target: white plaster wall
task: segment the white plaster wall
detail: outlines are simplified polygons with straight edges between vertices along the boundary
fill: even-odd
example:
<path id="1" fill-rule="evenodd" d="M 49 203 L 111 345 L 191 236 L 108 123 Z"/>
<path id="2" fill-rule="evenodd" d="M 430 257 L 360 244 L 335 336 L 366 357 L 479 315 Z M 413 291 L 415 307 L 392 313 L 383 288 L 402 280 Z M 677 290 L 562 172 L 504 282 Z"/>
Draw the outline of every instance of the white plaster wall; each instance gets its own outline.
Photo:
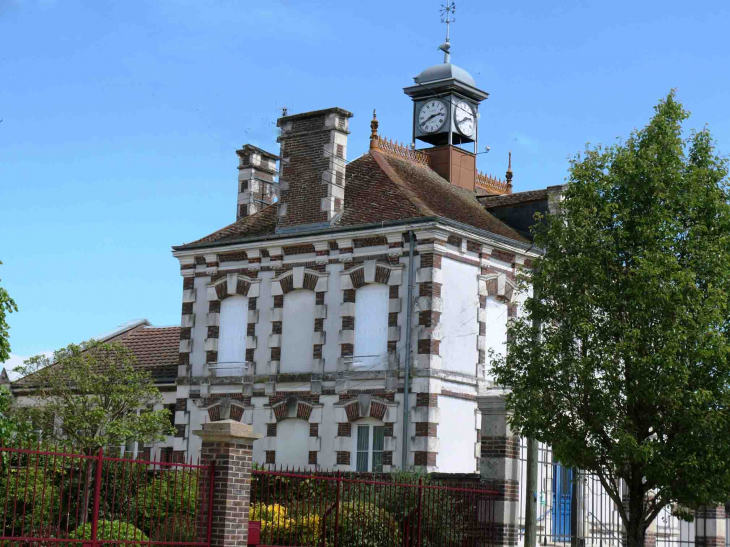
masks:
<path id="1" fill-rule="evenodd" d="M 440 472 L 453 473 L 475 473 L 476 465 L 475 453 L 476 433 L 475 402 L 443 396 L 439 396 L 439 409 L 440 419 L 438 429 L 438 436 L 440 440 L 440 450 L 437 456 L 437 465 Z"/>
<path id="2" fill-rule="evenodd" d="M 208 277 L 196 277 L 194 280 L 194 287 L 196 290 L 196 299 L 194 305 L 195 323 L 192 329 L 192 351 L 190 356 L 190 360 L 193 376 L 203 376 L 206 357 L 205 350 L 205 340 L 207 337 L 207 317 L 209 304 L 207 298 L 207 287 Z"/>
<path id="3" fill-rule="evenodd" d="M 355 336 L 354 353 L 355 357 L 353 367 L 371 370 L 381 370 L 387 368 L 388 318 L 389 286 L 381 284 L 369 284 L 358 289 L 356 294 L 355 311 Z"/>
<path id="4" fill-rule="evenodd" d="M 241 296 L 230 296 L 221 302 L 220 313 L 220 325 L 218 349 L 218 362 L 215 376 L 239 376 L 245 373 L 246 342 L 248 309 L 248 298 Z"/>
<path id="5" fill-rule="evenodd" d="M 270 349 L 268 345 L 269 337 L 272 331 L 270 319 L 271 311 L 273 307 L 273 299 L 271 295 L 271 284 L 270 280 L 274 275 L 274 271 L 260 271 L 257 277 L 262 280 L 259 284 L 259 288 L 260 292 L 257 301 L 257 306 L 259 317 L 256 327 L 255 332 L 257 339 L 257 346 L 254 352 L 255 362 L 261 364 L 262 369 L 267 370 L 267 364 L 271 359 Z M 256 374 L 261 374 L 261 371 L 256 371 Z"/>
<path id="6" fill-rule="evenodd" d="M 339 395 L 320 396 L 320 401 L 323 405 L 322 416 L 322 421 L 319 425 L 319 435 L 321 440 L 320 451 L 318 454 L 318 464 L 321 469 L 335 469 L 336 461 L 336 456 L 334 448 L 334 439 L 337 434 L 337 425 L 335 418 L 334 404 L 339 401 Z"/>
<path id="7" fill-rule="evenodd" d="M 477 337 L 479 332 L 478 319 L 479 304 L 478 300 L 478 277 L 479 269 L 475 266 L 452 260 L 444 257 L 442 261 L 443 279 L 442 291 L 443 311 L 441 318 L 440 347 L 440 353 L 442 357 L 443 369 L 471 375 L 475 375 L 478 358 Z"/>
<path id="8" fill-rule="evenodd" d="M 327 316 L 324 322 L 324 330 L 326 334 L 325 344 L 323 348 L 324 370 L 327 372 L 335 372 L 337 369 L 337 365 L 341 349 L 338 334 L 341 328 L 341 324 L 340 307 L 342 303 L 341 280 L 341 272 L 343 268 L 342 263 L 336 264 L 328 264 L 326 269 L 329 273 L 328 284 L 328 290 L 325 294 L 325 304 L 327 307 Z"/>
<path id="9" fill-rule="evenodd" d="M 505 302 L 490 296 L 486 302 L 486 317 L 485 346 L 487 366 L 486 369 L 486 375 L 487 379 L 493 381 L 494 377 L 491 371 L 491 362 L 489 354 L 489 349 L 493 350 L 495 354 L 504 355 L 506 351 L 507 330 L 508 316 L 508 306 Z"/>
<path id="10" fill-rule="evenodd" d="M 265 460 L 265 439 L 267 428 L 266 420 L 269 415 L 269 410 L 264 408 L 263 405 L 268 402 L 268 398 L 260 397 L 253 397 L 251 402 L 254 406 L 253 417 L 253 427 L 254 433 L 261 435 L 261 438 L 253 442 L 253 461 L 259 464 L 264 464 Z"/>
<path id="11" fill-rule="evenodd" d="M 416 304 L 418 296 L 418 286 L 416 283 L 416 274 L 420 266 L 420 256 L 414 256 L 414 288 L 412 296 L 412 301 L 409 303 L 407 299 L 408 291 L 408 262 L 409 264 L 408 254 L 409 244 L 406 240 L 403 251 L 406 255 L 400 258 L 400 264 L 404 265 L 402 276 L 403 281 L 399 288 L 399 296 L 401 303 L 401 310 L 398 317 L 398 324 L 403 326 L 402 339 L 397 346 L 398 352 L 399 367 L 403 368 L 405 364 L 405 346 L 406 334 L 405 330 L 407 309 L 410 304 L 412 310 L 411 341 L 411 354 L 414 361 L 418 351 L 418 332 L 419 328 L 418 313 L 420 311 Z"/>
<path id="12" fill-rule="evenodd" d="M 280 371 L 284 373 L 299 372 L 312 372 L 312 363 L 315 303 L 316 297 L 314 291 L 304 290 L 295 290 L 286 294 L 284 298 Z"/>
<path id="13" fill-rule="evenodd" d="M 309 439 L 309 423 L 304 420 L 291 418 L 280 421 L 277 425 L 276 446 L 276 463 L 277 467 L 282 466 L 289 467 L 304 468 L 308 465 Z"/>
<path id="14" fill-rule="evenodd" d="M 201 450 L 202 438 L 192 432 L 202 430 L 202 424 L 208 422 L 208 414 L 206 410 L 201 410 L 194 404 L 189 404 L 188 407 L 190 409 L 189 424 L 189 433 L 187 451 L 188 449 L 187 455 L 192 456 L 194 460 L 199 460 Z"/>

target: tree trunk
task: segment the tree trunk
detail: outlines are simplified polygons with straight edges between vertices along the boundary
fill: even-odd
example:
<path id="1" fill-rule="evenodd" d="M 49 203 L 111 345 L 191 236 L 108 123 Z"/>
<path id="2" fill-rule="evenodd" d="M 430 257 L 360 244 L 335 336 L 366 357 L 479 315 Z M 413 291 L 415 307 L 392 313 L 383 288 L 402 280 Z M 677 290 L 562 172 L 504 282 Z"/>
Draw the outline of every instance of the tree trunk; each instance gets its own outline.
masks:
<path id="1" fill-rule="evenodd" d="M 90 498 L 91 498 L 93 473 L 95 459 L 88 459 L 86 463 L 86 471 L 84 481 L 84 488 L 83 503 L 81 513 L 81 522 L 78 524 L 82 526 L 88 522 Z"/>
<path id="2" fill-rule="evenodd" d="M 626 541 L 627 547 L 643 547 L 646 527 L 644 521 L 644 495 L 642 491 L 629 491 L 628 521 L 626 524 Z"/>

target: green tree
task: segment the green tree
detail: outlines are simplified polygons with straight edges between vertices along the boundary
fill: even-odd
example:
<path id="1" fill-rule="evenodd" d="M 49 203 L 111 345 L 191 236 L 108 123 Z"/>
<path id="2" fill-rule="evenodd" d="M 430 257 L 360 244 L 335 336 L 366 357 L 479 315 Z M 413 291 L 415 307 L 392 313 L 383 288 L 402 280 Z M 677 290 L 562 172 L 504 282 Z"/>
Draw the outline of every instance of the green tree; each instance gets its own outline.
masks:
<path id="1" fill-rule="evenodd" d="M 10 351 L 10 347 L 8 339 L 8 334 L 9 326 L 6 319 L 8 314 L 18 310 L 17 306 L 14 300 L 11 298 L 6 289 L 0 286 L 0 364 L 9 358 Z M 1 260 L 0 265 L 2 265 Z"/>
<path id="2" fill-rule="evenodd" d="M 511 388 L 506 401 L 513 413 L 512 424 L 518 431 L 551 445 L 561 463 L 595 473 L 616 505 L 627 530 L 629 547 L 640 547 L 647 528 L 668 503 L 687 508 L 726 502 L 730 491 L 730 208 L 728 204 L 727 160 L 717 155 L 708 129 L 682 136 L 682 124 L 689 116 L 672 93 L 657 105 L 650 123 L 613 147 L 589 148 L 571 161 L 570 176 L 557 214 L 538 219 L 535 228 L 536 244 L 545 250 L 529 281 L 538 297 L 525 300 L 526 315 L 512 322 L 506 357 L 495 358 L 493 368 L 498 384 Z M 625 481 L 630 503 L 624 509 L 618 478 Z M 543 325 L 539 336 L 532 327 L 533 319 Z M 685 510 L 679 516 L 692 518 Z"/>
<path id="3" fill-rule="evenodd" d="M 15 370 L 26 376 L 27 387 L 33 390 L 34 405 L 24 409 L 33 425 L 41 429 L 46 439 L 67 443 L 89 455 L 94 455 L 101 447 L 118 446 L 133 442 L 148 443 L 162 441 L 165 435 L 173 433 L 168 410 L 149 410 L 156 404 L 162 403 L 163 399 L 149 373 L 135 368 L 136 359 L 131 350 L 118 343 L 102 343 L 94 340 L 77 345 L 73 344 L 55 352 L 52 359 L 42 355 L 31 358 Z M 86 494 L 83 515 L 88 514 L 88 494 L 91 489 L 93 460 L 89 460 L 86 477 Z"/>

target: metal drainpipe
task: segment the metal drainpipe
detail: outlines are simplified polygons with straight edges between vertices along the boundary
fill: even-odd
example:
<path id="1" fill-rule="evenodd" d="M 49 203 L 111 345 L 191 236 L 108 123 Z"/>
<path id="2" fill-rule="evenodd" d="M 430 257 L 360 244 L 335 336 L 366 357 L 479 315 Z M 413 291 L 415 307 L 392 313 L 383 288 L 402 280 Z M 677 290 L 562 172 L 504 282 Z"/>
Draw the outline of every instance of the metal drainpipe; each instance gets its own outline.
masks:
<path id="1" fill-rule="evenodd" d="M 403 433 L 402 466 L 403 471 L 407 468 L 409 439 L 408 429 L 409 421 L 409 391 L 411 359 L 412 350 L 411 345 L 413 297 L 414 261 L 414 251 L 415 243 L 412 229 L 409 233 L 408 285 L 407 290 L 406 329 L 406 339 L 404 391 L 403 420 Z"/>

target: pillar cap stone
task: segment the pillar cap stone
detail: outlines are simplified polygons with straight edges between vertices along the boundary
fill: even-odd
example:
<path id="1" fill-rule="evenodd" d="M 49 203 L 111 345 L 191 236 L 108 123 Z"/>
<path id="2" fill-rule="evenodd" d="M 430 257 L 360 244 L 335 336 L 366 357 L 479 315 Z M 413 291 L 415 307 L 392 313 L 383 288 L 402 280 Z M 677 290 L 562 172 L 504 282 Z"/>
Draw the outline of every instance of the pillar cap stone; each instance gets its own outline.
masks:
<path id="1" fill-rule="evenodd" d="M 253 432 L 253 426 L 229 419 L 213 422 L 205 423 L 202 430 L 193 431 L 194 434 L 201 437 L 205 441 L 225 441 L 234 442 L 237 440 L 254 440 L 262 438 L 262 435 Z"/>
<path id="2" fill-rule="evenodd" d="M 492 390 L 482 395 L 476 395 L 477 403 L 479 411 L 484 415 L 494 415 L 511 414 L 511 412 L 506 409 L 506 396 L 508 392 L 504 390 Z"/>

